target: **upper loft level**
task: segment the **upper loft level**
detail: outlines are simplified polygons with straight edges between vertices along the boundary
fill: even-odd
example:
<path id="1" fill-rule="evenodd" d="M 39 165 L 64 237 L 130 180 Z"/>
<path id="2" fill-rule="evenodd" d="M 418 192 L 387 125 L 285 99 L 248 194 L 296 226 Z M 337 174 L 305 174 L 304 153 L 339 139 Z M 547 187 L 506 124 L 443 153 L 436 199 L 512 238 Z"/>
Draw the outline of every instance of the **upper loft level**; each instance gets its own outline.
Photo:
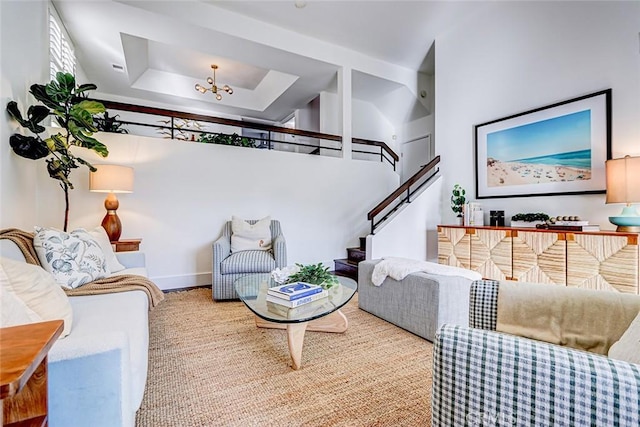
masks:
<path id="1" fill-rule="evenodd" d="M 295 118 L 288 122 L 289 127 L 216 117 L 110 101 L 99 100 L 107 107 L 107 111 L 97 122 L 100 131 L 179 140 L 187 142 L 209 143 L 259 149 L 282 151 L 333 157 L 343 157 L 344 144 L 342 136 L 299 129 L 295 129 Z M 399 156 L 385 142 L 359 138 L 351 138 L 351 158 L 356 159 L 382 162 L 390 165 L 395 172 Z"/>

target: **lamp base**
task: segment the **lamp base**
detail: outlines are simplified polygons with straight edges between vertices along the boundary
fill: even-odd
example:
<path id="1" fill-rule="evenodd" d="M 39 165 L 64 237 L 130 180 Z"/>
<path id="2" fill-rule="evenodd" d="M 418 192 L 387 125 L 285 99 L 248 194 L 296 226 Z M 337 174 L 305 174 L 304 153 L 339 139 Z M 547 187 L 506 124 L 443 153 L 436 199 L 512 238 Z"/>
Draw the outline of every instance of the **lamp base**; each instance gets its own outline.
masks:
<path id="1" fill-rule="evenodd" d="M 110 242 L 118 241 L 121 235 L 122 230 L 121 221 L 117 215 L 115 210 L 108 210 L 107 213 L 103 219 L 101 225 L 105 230 L 109 238 Z"/>
<path id="2" fill-rule="evenodd" d="M 619 226 L 616 228 L 616 232 L 623 232 L 636 233 L 640 233 L 640 226 Z"/>

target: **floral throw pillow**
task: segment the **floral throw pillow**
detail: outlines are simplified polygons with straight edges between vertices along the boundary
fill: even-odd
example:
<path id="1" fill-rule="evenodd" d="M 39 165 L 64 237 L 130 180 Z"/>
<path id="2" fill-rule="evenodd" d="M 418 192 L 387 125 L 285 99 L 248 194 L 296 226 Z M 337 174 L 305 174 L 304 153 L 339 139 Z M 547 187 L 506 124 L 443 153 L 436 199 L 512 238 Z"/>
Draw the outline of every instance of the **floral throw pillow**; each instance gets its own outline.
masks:
<path id="1" fill-rule="evenodd" d="M 56 281 L 61 287 L 69 289 L 76 288 L 94 280 L 108 276 L 105 256 L 98 242 L 84 229 L 75 230 L 69 233 L 50 228 L 35 227 L 34 246 L 42 267 L 53 275 Z"/>

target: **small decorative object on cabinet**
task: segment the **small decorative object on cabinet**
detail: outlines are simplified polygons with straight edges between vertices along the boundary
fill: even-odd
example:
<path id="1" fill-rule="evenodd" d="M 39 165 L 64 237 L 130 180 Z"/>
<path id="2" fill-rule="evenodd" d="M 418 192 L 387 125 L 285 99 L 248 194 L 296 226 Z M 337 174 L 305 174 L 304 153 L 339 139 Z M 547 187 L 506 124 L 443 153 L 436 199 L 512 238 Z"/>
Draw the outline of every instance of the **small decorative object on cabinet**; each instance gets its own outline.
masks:
<path id="1" fill-rule="evenodd" d="M 516 228 L 536 228 L 536 226 L 540 224 L 544 224 L 549 218 L 548 214 L 542 213 L 519 213 L 511 217 L 511 227 Z"/>
<path id="2" fill-rule="evenodd" d="M 111 242 L 114 248 L 114 251 L 117 252 L 138 251 L 142 239 L 124 239 L 112 242 Z"/>
<path id="3" fill-rule="evenodd" d="M 504 211 L 503 211 L 494 210 L 490 211 L 490 226 L 497 227 L 502 227 L 505 225 L 504 218 Z"/>
<path id="4" fill-rule="evenodd" d="M 465 196 L 466 192 L 459 184 L 455 184 L 452 191 L 451 202 L 451 208 L 453 212 L 457 214 L 458 221 L 458 225 L 462 225 L 464 223 L 463 212 L 464 205 L 466 200 Z"/>

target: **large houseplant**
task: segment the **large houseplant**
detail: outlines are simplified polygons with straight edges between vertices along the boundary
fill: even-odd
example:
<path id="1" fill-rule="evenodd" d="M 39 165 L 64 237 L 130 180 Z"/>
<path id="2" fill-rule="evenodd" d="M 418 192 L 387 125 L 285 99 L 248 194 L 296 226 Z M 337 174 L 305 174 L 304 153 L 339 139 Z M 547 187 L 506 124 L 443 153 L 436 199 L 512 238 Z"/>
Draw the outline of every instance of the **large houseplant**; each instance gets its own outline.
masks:
<path id="1" fill-rule="evenodd" d="M 65 195 L 64 231 L 67 231 L 69 208 L 69 190 L 74 188 L 69 178 L 71 171 L 83 164 L 92 171 L 97 170 L 90 163 L 72 153 L 72 146 L 90 149 L 105 158 L 108 154 L 107 147 L 91 136 L 97 131 L 94 122 L 94 116 L 105 111 L 104 104 L 87 99 L 87 91 L 97 89 L 95 84 L 76 85 L 75 77 L 71 74 L 59 72 L 54 80 L 45 85 L 35 84 L 30 87 L 30 92 L 42 105 L 33 105 L 28 107 L 26 119 L 21 113 L 15 100 L 7 104 L 7 112 L 24 128 L 34 135 L 12 134 L 9 142 L 14 152 L 22 157 L 34 160 L 45 158 L 49 176 L 58 181 Z M 45 127 L 41 124 L 51 114 L 62 131 L 49 135 Z"/>

